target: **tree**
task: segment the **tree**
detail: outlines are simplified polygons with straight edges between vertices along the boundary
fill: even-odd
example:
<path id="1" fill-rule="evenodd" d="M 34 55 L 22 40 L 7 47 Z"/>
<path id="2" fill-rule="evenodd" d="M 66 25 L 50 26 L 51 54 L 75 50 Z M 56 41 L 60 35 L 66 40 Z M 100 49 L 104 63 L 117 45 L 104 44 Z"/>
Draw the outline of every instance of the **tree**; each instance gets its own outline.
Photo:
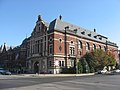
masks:
<path id="1" fill-rule="evenodd" d="M 102 69 L 107 65 L 108 61 L 106 58 L 106 53 L 101 49 L 98 49 L 94 50 L 92 53 L 91 51 L 92 55 L 93 61 L 92 61 L 94 69 L 97 71 L 97 70 L 101 70 Z"/>
<path id="2" fill-rule="evenodd" d="M 108 66 L 115 66 L 116 65 L 116 61 L 113 54 L 109 52 L 107 54 L 108 59 L 107 57 L 108 62 Z"/>
<path id="3" fill-rule="evenodd" d="M 115 68 L 118 69 L 120 69 L 120 64 L 116 63 L 116 64 Z"/>
<path id="4" fill-rule="evenodd" d="M 101 70 L 106 66 L 112 66 L 110 67 L 115 66 L 116 62 L 116 61 L 113 54 L 109 52 L 106 52 L 101 49 L 97 49 L 95 50 L 91 51 L 93 52 L 88 52 L 82 57 L 85 58 L 89 66 L 90 70 L 90 72 L 92 72 L 96 71 Z"/>
<path id="5" fill-rule="evenodd" d="M 79 60 L 78 65 L 78 71 L 79 73 L 83 72 L 84 73 L 91 72 L 91 73 L 96 71 L 101 70 L 106 66 L 111 66 L 111 67 L 116 65 L 116 61 L 114 55 L 112 53 L 103 51 L 102 49 L 97 49 L 95 50 L 91 51 L 93 52 L 88 52 Z"/>
<path id="6" fill-rule="evenodd" d="M 83 69 L 83 73 L 89 73 L 90 71 L 89 65 L 88 64 L 86 60 L 86 58 L 82 58 L 81 60 L 82 64 L 81 62 Z"/>
<path id="7" fill-rule="evenodd" d="M 92 54 L 87 52 L 85 56 L 84 57 L 86 60 L 89 66 L 90 71 L 91 73 L 95 72 L 93 65 L 93 58 Z"/>
<path id="8" fill-rule="evenodd" d="M 117 63 L 115 59 L 113 54 L 110 52 L 108 52 L 106 56 L 107 60 L 108 64 L 107 62 L 107 67 L 111 67 L 112 70 L 114 65 L 115 66 L 116 66 L 116 62 Z"/>
<path id="9" fill-rule="evenodd" d="M 83 69 L 82 64 L 80 59 L 77 65 L 78 66 L 77 70 L 78 68 L 78 74 L 82 73 L 83 71 Z"/>

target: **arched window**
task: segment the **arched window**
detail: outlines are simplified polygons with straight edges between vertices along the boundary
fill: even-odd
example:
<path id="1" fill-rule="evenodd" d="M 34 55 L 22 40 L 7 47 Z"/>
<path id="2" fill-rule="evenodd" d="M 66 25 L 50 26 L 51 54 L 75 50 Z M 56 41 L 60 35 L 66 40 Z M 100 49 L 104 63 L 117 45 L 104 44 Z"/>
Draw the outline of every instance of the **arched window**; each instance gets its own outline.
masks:
<path id="1" fill-rule="evenodd" d="M 106 51 L 106 46 L 104 46 L 104 51 Z"/>
<path id="2" fill-rule="evenodd" d="M 89 51 L 90 49 L 89 43 L 87 41 L 86 43 L 86 50 Z"/>
<path id="3" fill-rule="evenodd" d="M 96 45 L 94 43 L 92 48 L 93 48 L 94 51 L 96 49 Z"/>
<path id="4" fill-rule="evenodd" d="M 79 39 L 78 44 L 78 48 L 81 49 L 82 49 L 82 43 Z"/>
<path id="5" fill-rule="evenodd" d="M 99 49 L 101 49 L 101 45 L 99 45 Z"/>

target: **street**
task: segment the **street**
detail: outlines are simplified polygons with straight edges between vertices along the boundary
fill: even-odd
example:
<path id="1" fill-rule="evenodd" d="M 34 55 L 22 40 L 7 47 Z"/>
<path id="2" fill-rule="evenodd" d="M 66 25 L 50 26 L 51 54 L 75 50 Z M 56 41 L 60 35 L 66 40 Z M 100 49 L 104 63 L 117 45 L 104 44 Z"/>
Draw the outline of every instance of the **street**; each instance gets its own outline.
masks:
<path id="1" fill-rule="evenodd" d="M 26 77 L 22 76 L 17 77 L 16 75 L 16 77 L 8 76 L 0 76 L 0 90 L 49 90 L 47 89 L 52 90 L 120 90 L 120 75 L 96 75 L 92 76 L 79 76 L 75 77 L 77 76 L 65 77 Z"/>

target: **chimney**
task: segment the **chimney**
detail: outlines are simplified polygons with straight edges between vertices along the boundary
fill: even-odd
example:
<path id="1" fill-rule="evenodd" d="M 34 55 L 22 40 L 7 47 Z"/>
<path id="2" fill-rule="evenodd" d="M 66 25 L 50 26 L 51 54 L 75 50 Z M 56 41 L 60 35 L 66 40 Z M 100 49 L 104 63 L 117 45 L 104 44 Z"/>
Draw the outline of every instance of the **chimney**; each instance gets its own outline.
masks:
<path id="1" fill-rule="evenodd" d="M 60 21 L 62 18 L 61 14 L 59 17 Z"/>
<path id="2" fill-rule="evenodd" d="M 96 29 L 94 27 L 94 32 L 96 32 Z"/>
<path id="3" fill-rule="evenodd" d="M 38 21 L 39 21 L 43 20 L 41 19 L 41 15 L 38 15 Z"/>

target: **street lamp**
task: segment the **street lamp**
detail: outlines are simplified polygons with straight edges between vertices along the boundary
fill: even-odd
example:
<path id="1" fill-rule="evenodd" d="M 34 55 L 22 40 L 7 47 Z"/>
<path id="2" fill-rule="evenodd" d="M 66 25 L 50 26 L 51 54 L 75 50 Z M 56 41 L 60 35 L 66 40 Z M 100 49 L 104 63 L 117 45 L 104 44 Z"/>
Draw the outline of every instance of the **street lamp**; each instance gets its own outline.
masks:
<path id="1" fill-rule="evenodd" d="M 65 28 L 65 66 L 67 69 L 67 38 L 66 34 L 67 34 L 66 30 L 70 29 L 69 28 L 69 26 L 66 26 Z"/>
<path id="2" fill-rule="evenodd" d="M 78 62 L 77 56 L 76 54 L 76 74 L 78 74 L 78 63 L 77 60 Z"/>

